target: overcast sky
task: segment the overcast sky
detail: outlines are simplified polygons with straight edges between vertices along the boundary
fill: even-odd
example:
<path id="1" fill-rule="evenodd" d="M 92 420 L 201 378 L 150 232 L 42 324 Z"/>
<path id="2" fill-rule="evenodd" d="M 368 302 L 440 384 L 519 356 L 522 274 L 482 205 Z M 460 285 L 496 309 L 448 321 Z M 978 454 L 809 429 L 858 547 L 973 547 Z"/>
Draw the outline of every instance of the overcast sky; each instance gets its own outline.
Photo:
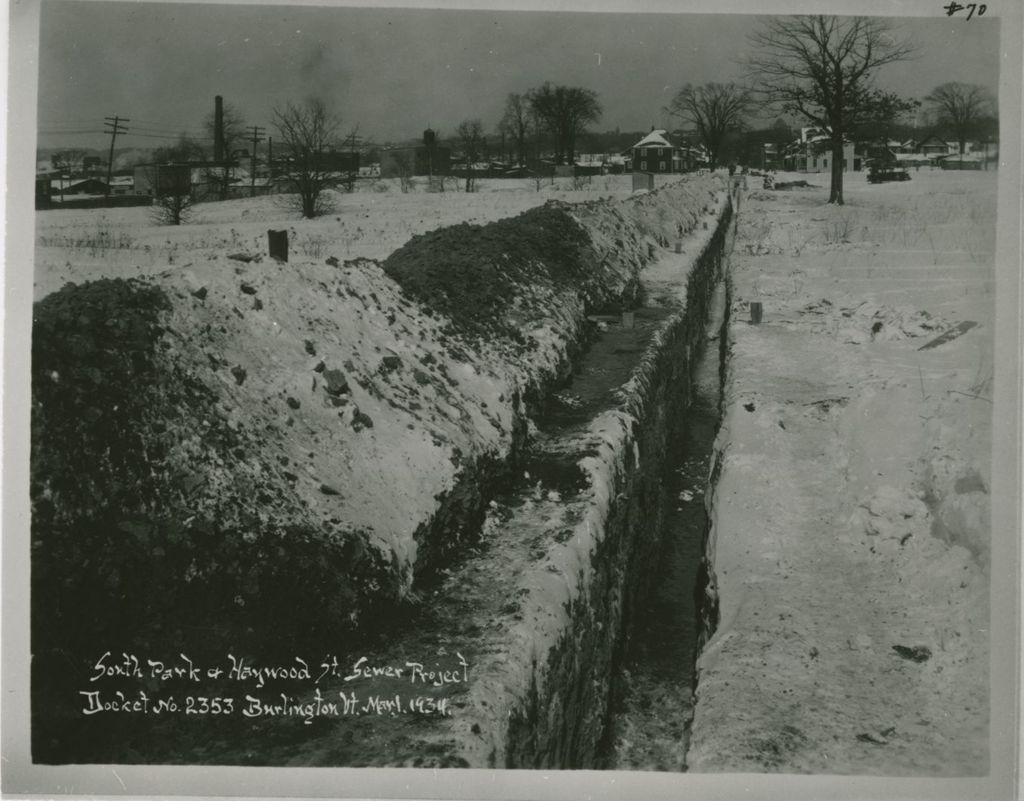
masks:
<path id="1" fill-rule="evenodd" d="M 744 15 L 606 13 L 269 6 L 42 0 L 38 97 L 39 146 L 106 147 L 110 138 L 101 133 L 105 117 L 129 118 L 129 134 L 118 138 L 118 146 L 152 147 L 171 143 L 182 130 L 200 136 L 218 93 L 241 113 L 248 125 L 270 126 L 272 108 L 317 94 L 341 114 L 346 130 L 358 125 L 360 134 L 380 143 L 417 137 L 427 125 L 448 136 L 462 119 L 478 116 L 491 131 L 500 118 L 507 93 L 525 91 L 547 80 L 596 90 L 605 109 L 596 130 L 643 130 L 670 125 L 662 109 L 682 84 L 738 79 L 749 32 L 757 28 L 758 18 Z M 991 16 L 970 21 L 945 18 L 936 1 L 936 18 L 894 19 L 899 35 L 912 37 L 921 47 L 919 59 L 881 72 L 879 85 L 918 99 L 940 83 L 955 80 L 998 88 L 999 22 Z"/>

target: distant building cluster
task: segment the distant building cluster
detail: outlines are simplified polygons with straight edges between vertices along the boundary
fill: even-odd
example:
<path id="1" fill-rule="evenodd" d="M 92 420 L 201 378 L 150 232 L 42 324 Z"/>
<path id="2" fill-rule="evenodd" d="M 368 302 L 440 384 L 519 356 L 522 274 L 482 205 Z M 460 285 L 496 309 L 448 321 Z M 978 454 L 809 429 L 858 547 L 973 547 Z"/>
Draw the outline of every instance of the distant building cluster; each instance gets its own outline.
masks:
<path id="1" fill-rule="evenodd" d="M 508 178 L 569 176 L 573 177 L 631 173 L 668 174 L 692 172 L 709 167 L 709 154 L 702 145 L 690 143 L 697 137 L 654 128 L 625 150 L 600 153 L 578 153 L 571 164 L 559 166 L 551 156 L 469 160 L 454 148 L 440 144 L 432 137 L 417 145 L 341 149 L 323 154 L 321 168 L 333 173 L 341 184 L 363 180 L 436 176 Z M 51 158 L 37 163 L 36 208 L 55 206 L 148 204 L 166 194 L 189 193 L 197 201 L 291 192 L 287 159 L 253 160 L 247 150 L 235 150 L 226 161 L 191 161 L 140 164 L 108 174 L 108 165 L 98 156 L 85 156 L 73 167 Z M 931 133 L 918 140 L 845 142 L 842 155 L 843 171 L 859 172 L 874 164 L 891 164 L 911 168 L 982 169 L 997 156 L 996 145 L 970 141 L 961 155 L 958 144 Z M 827 133 L 805 126 L 792 141 L 760 144 L 759 161 L 749 167 L 807 173 L 829 173 L 834 158 Z"/>
<path id="2" fill-rule="evenodd" d="M 965 142 L 965 151 L 961 155 L 958 143 L 944 140 L 936 134 L 930 134 L 921 139 L 846 142 L 843 149 L 843 171 L 860 172 L 872 164 L 898 165 L 904 167 L 979 170 L 998 155 L 995 145 L 972 141 Z M 833 157 L 830 139 L 826 133 L 814 128 L 801 128 L 799 137 L 784 145 L 766 143 L 762 147 L 761 169 L 809 173 L 830 172 Z"/>

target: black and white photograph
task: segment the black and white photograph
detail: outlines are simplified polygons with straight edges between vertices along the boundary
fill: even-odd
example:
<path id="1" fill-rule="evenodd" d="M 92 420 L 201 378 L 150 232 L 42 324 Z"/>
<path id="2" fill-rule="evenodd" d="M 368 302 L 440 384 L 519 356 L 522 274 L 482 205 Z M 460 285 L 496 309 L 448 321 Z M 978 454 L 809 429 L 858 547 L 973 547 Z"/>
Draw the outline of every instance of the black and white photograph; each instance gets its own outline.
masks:
<path id="1" fill-rule="evenodd" d="M 1020 546 L 1021 7 L 1016 2 L 716 3 L 261 3 L 38 0 L 11 3 L 5 261 L 3 625 L 4 794 L 467 798 L 1018 798 Z"/>

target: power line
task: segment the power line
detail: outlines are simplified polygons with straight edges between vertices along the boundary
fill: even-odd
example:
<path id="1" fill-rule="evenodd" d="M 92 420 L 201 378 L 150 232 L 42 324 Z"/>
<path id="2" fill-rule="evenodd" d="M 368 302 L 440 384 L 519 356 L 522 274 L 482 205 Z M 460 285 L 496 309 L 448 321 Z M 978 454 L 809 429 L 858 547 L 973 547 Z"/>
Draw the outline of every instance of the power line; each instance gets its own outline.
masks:
<path id="1" fill-rule="evenodd" d="M 68 135 L 91 134 L 103 134 L 108 133 L 108 131 L 98 129 L 94 130 L 83 130 L 65 131 L 43 130 L 38 131 L 40 134 L 49 135 Z"/>
<path id="2" fill-rule="evenodd" d="M 63 133 L 96 132 L 94 128 L 88 127 L 92 125 L 103 125 L 96 120 L 82 121 L 77 123 L 68 121 L 55 123 L 40 123 L 38 127 L 42 133 L 55 134 Z M 206 131 L 201 129 L 175 126 L 169 125 L 157 127 L 137 124 L 132 127 L 133 132 L 143 131 L 149 133 L 155 133 L 179 135 L 183 134 L 202 139 Z M 99 133 L 110 133 L 100 129 Z"/>
<path id="3" fill-rule="evenodd" d="M 129 135 L 133 137 L 153 138 L 169 140 L 177 140 L 181 138 L 181 134 L 160 134 L 138 133 L 133 131 Z M 212 141 L 211 137 L 201 137 L 187 136 L 186 138 L 198 141 Z"/>

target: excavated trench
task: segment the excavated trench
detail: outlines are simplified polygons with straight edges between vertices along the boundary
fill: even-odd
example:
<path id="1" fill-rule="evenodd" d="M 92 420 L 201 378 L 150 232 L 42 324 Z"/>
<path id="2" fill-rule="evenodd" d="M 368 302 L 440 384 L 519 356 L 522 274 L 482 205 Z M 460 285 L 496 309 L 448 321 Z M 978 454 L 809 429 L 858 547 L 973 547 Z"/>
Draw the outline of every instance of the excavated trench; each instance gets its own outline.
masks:
<path id="1" fill-rule="evenodd" d="M 633 629 L 626 636 L 625 656 L 620 665 L 603 766 L 620 770 L 684 771 L 693 711 L 693 692 L 696 681 L 695 667 L 700 643 L 708 633 L 703 619 L 713 613 L 705 604 L 707 577 L 704 556 L 709 525 L 705 499 L 709 483 L 713 448 L 721 417 L 723 349 L 716 347 L 725 335 L 729 305 L 725 279 L 715 288 L 706 328 L 706 338 L 696 353 L 691 380 L 691 394 L 681 423 L 669 432 L 667 458 L 663 470 L 666 489 L 662 497 L 665 532 L 650 578 L 649 591 L 634 613 Z"/>
<path id="2" fill-rule="evenodd" d="M 546 768 L 599 768 L 683 770 L 696 649 L 714 623 L 716 610 L 708 607 L 703 557 L 707 523 L 704 507 L 710 448 L 717 427 L 723 317 L 728 306 L 722 268 L 731 244 L 734 200 L 723 192 L 690 227 L 681 252 L 662 237 L 660 254 L 644 268 L 629 317 L 590 315 L 585 336 L 573 343 L 572 374 L 534 399 L 513 397 L 515 444 L 463 509 L 453 507 L 451 543 L 431 557 L 429 574 L 416 581 L 400 622 L 362 630 L 358 641 L 324 641 L 324 651 L 340 655 L 342 664 L 315 688 L 324 699 L 359 698 L 359 711 L 313 717 L 285 714 L 205 721 L 202 728 L 169 718 L 133 731 L 134 744 L 86 754 L 81 761 L 212 763 L 216 764 Z M 429 711 L 365 714 L 367 699 L 409 699 L 409 677 L 380 673 L 351 680 L 341 677 L 357 658 L 376 666 L 418 665 L 463 676 L 463 681 L 414 687 Z M 269 681 L 250 692 L 298 702 L 312 694 L 308 682 Z M 355 378 L 360 388 L 378 387 L 409 358 L 386 357 L 373 380 Z M 508 402 L 480 368 L 465 373 L 481 382 L 483 398 Z M 310 362 L 322 358 L 305 341 Z M 434 378 L 415 373 L 420 386 Z"/>

